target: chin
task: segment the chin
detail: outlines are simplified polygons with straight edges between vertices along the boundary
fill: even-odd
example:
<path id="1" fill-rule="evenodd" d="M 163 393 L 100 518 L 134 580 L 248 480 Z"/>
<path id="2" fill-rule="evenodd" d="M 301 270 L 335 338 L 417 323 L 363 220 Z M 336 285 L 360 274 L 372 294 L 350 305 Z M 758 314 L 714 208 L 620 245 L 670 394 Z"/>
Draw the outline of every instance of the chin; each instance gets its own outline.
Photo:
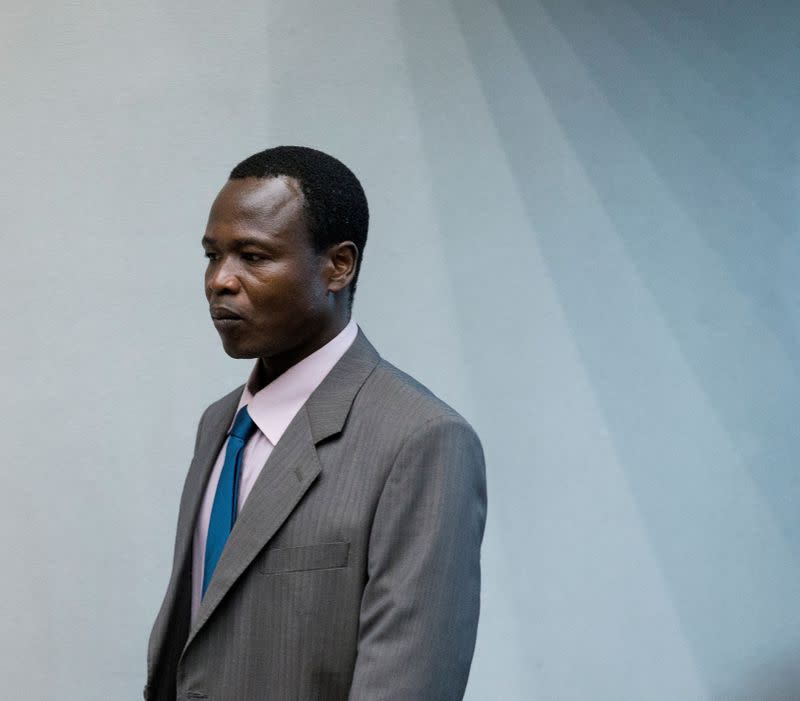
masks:
<path id="1" fill-rule="evenodd" d="M 235 359 L 251 359 L 259 357 L 258 351 L 244 347 L 233 342 L 226 342 L 223 338 L 222 342 L 223 348 L 227 355 Z"/>

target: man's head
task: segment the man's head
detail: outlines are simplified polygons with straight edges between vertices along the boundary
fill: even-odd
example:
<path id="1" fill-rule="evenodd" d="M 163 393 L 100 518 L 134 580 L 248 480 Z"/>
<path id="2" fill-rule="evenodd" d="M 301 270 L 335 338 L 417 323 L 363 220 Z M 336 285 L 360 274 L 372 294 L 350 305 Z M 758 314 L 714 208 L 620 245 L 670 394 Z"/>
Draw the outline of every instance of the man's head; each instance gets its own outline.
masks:
<path id="1" fill-rule="evenodd" d="M 353 173 L 335 158 L 310 148 L 282 146 L 257 153 L 236 166 L 212 206 L 203 243 L 209 261 L 204 282 L 214 321 L 226 351 L 234 357 L 260 357 L 281 371 L 333 338 L 347 321 L 367 235 L 368 209 L 363 189 Z"/>
<path id="2" fill-rule="evenodd" d="M 303 212 L 315 251 L 321 253 L 334 244 L 349 240 L 355 244 L 359 254 L 354 275 L 349 288 L 350 300 L 354 295 L 367 237 L 369 214 L 367 200 L 361 184 L 352 171 L 337 159 L 323 152 L 308 147 L 292 146 L 279 146 L 254 154 L 237 165 L 230 174 L 230 179 L 261 178 L 288 176 L 297 181 L 303 194 Z"/>

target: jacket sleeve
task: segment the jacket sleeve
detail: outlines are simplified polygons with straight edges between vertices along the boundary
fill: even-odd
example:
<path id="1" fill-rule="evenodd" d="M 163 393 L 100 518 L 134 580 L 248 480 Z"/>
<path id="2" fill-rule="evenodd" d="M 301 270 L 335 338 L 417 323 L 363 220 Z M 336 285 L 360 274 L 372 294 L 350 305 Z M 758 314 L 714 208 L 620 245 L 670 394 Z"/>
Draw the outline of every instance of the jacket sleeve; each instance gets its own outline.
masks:
<path id="1" fill-rule="evenodd" d="M 462 699 L 474 649 L 479 610 L 480 588 L 480 550 L 486 517 L 486 492 L 484 457 L 480 442 L 472 428 L 458 416 L 445 416 L 431 420 L 404 441 L 391 468 L 376 509 L 370 537 L 368 560 L 368 577 L 360 609 L 358 651 L 349 701 L 445 701 Z"/>

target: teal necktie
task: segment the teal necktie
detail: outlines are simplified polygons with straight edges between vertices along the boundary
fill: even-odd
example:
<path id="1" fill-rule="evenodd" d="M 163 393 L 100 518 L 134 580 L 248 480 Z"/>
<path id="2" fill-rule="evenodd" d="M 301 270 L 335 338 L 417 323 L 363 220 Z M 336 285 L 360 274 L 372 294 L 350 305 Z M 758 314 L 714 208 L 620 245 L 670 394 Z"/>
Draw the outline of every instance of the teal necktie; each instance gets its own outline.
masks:
<path id="1" fill-rule="evenodd" d="M 237 412 L 229 437 L 223 465 L 215 495 L 210 518 L 205 553 L 202 595 L 206 592 L 212 576 L 237 516 L 237 505 L 242 462 L 245 444 L 256 427 L 245 406 Z"/>

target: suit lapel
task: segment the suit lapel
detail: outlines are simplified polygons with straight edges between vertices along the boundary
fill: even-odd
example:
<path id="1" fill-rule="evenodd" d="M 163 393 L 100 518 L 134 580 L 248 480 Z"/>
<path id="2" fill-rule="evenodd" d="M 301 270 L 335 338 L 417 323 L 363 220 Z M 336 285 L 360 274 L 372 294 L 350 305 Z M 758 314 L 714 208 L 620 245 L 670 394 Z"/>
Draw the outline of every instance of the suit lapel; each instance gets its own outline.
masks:
<path id="1" fill-rule="evenodd" d="M 209 414 L 201 429 L 201 435 L 196 457 L 191 466 L 188 474 L 178 522 L 176 544 L 176 558 L 182 558 L 177 562 L 182 562 L 184 558 L 191 557 L 195 525 L 207 483 L 218 455 L 224 443 L 241 395 L 241 386 L 220 401 L 219 409 Z"/>
<path id="2" fill-rule="evenodd" d="M 296 415 L 271 453 L 245 502 L 227 541 L 186 642 L 188 647 L 230 589 L 289 516 L 321 471 L 316 444 L 342 430 L 357 392 L 379 361 L 379 355 L 359 329 L 358 337 Z M 221 425 L 222 436 L 208 441 L 217 445 L 207 469 L 200 469 L 191 489 L 190 521 L 183 526 L 190 545 L 196 518 L 211 468 L 221 446 L 236 407 L 235 402 L 216 426 L 217 431 Z"/>
<path id="3" fill-rule="evenodd" d="M 189 611 L 180 611 L 178 600 L 183 578 L 191 577 L 191 550 L 193 541 L 194 527 L 206 484 L 218 454 L 225 439 L 241 394 L 241 386 L 219 401 L 214 410 L 207 413 L 199 429 L 200 439 L 186 479 L 179 510 L 172 572 L 163 603 L 153 628 L 148 659 L 154 665 L 162 658 L 169 627 L 174 626 L 183 614 L 188 622 Z M 148 683 L 155 671 L 148 665 Z"/>
<path id="4" fill-rule="evenodd" d="M 188 645 L 238 578 L 264 546 L 272 537 L 319 474 L 320 468 L 305 409 L 301 408 L 270 455 L 245 502 L 226 543 L 198 612 L 187 641 Z"/>

